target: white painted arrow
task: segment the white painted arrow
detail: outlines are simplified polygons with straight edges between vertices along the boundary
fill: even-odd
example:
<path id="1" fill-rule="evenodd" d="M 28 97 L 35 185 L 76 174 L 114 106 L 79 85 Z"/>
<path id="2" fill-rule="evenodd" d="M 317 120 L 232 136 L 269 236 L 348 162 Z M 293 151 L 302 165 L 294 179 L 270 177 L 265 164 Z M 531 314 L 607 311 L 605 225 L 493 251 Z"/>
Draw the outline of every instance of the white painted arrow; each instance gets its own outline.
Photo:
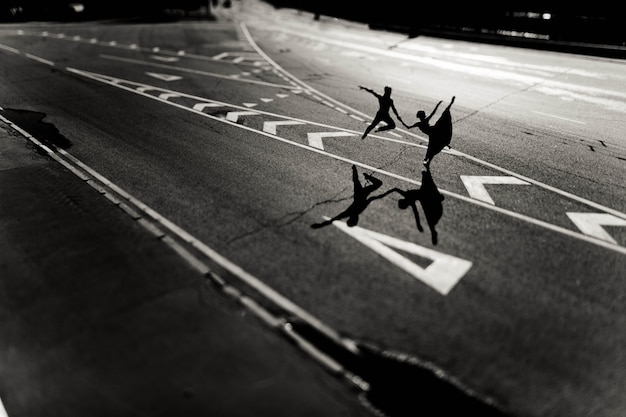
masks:
<path id="1" fill-rule="evenodd" d="M 198 111 L 202 111 L 206 108 L 218 107 L 222 107 L 222 105 L 215 103 L 198 103 L 193 106 L 193 109 Z"/>
<path id="2" fill-rule="evenodd" d="M 232 122 L 237 122 L 238 118 L 241 116 L 254 115 L 258 115 L 259 113 L 258 112 L 250 111 L 238 111 L 236 112 L 228 112 L 226 116 L 226 119 Z"/>
<path id="3" fill-rule="evenodd" d="M 626 220 L 620 218 L 608 213 L 592 213 L 568 212 L 567 215 L 570 219 L 580 230 L 584 234 L 612 243 L 617 244 L 616 240 L 601 226 L 626 226 Z"/>
<path id="4" fill-rule="evenodd" d="M 264 122 L 263 129 L 263 131 L 271 134 L 276 135 L 276 127 L 278 126 L 293 125 L 300 125 L 305 123 L 303 122 L 296 121 L 290 120 L 285 120 L 283 121 L 268 121 Z"/>
<path id="5" fill-rule="evenodd" d="M 434 289 L 443 295 L 447 295 L 469 270 L 472 266 L 472 262 L 440 252 L 412 243 L 356 226 L 350 227 L 345 222 L 335 221 L 332 224 L 374 251 L 415 278 Z M 425 269 L 390 248 L 396 249 L 434 261 Z"/>
<path id="6" fill-rule="evenodd" d="M 146 72 L 146 74 L 155 78 L 165 81 L 169 82 L 170 81 L 174 81 L 182 79 L 182 77 L 181 76 L 166 74 L 158 73 Z"/>
<path id="7" fill-rule="evenodd" d="M 491 185 L 494 184 L 523 185 L 531 185 L 528 182 L 512 176 L 469 176 L 461 175 L 460 177 L 469 193 L 470 197 L 495 205 L 495 203 L 483 185 L 487 184 Z"/>
<path id="8" fill-rule="evenodd" d="M 333 131 L 335 132 L 312 132 L 307 134 L 308 138 L 308 142 L 309 146 L 323 150 L 324 148 L 322 139 L 329 137 L 336 137 L 355 136 L 355 134 L 347 132 L 339 132 Z"/>

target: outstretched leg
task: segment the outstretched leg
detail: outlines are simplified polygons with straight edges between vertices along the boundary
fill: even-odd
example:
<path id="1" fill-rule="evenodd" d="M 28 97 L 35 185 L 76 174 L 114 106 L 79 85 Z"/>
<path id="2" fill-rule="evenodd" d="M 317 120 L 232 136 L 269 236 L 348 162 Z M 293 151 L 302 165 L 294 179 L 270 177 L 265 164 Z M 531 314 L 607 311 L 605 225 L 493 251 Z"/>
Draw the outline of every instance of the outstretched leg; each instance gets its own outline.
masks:
<path id="1" fill-rule="evenodd" d="M 380 132 L 388 130 L 391 130 L 395 128 L 397 126 L 396 125 L 393 119 L 389 116 L 387 116 L 381 121 L 383 121 L 387 124 L 384 126 L 382 126 L 375 131 Z"/>

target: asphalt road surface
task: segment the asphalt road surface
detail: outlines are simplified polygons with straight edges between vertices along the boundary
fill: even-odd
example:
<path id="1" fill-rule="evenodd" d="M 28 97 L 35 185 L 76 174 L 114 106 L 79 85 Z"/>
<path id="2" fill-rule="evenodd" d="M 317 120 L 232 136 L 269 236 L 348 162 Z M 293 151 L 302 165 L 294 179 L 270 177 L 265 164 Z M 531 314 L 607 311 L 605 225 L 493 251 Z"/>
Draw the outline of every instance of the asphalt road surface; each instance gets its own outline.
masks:
<path id="1" fill-rule="evenodd" d="M 626 413 L 626 116 L 626 68 L 625 61 L 422 37 L 408 39 L 400 34 L 370 30 L 364 25 L 273 8 L 253 0 L 240 0 L 229 9 L 216 9 L 217 20 L 202 20 L 11 24 L 0 26 L 0 116 L 47 147 L 66 168 L 96 188 L 144 227 L 142 233 L 157 235 L 180 276 L 199 272 L 255 300 L 254 312 L 268 323 L 285 322 L 309 360 L 344 376 L 366 394 L 378 410 L 393 417 L 446 408 L 458 392 L 512 416 L 619 417 Z M 359 85 L 381 94 L 387 85 L 402 121 L 412 126 L 420 109 L 430 114 L 441 101 L 430 123 L 434 123 L 451 101 L 452 139 L 449 147 L 434 157 L 427 171 L 423 164 L 428 138 L 415 127 L 406 129 L 394 115 L 397 128 L 360 137 L 378 110 L 378 100 Z M 11 416 L 10 403 L 20 403 L 6 397 L 11 381 L 3 380 L 0 394 Z M 44 394 L 54 380 L 28 381 Z M 28 273 L 11 271 L 0 280 L 14 282 Z M 150 258 L 136 258 L 136 270 L 150 269 Z M 191 348 L 186 360 L 193 364 L 200 350 Z M 87 245 L 93 235 L 77 234 Z M 114 266 L 118 257 L 102 261 Z"/>

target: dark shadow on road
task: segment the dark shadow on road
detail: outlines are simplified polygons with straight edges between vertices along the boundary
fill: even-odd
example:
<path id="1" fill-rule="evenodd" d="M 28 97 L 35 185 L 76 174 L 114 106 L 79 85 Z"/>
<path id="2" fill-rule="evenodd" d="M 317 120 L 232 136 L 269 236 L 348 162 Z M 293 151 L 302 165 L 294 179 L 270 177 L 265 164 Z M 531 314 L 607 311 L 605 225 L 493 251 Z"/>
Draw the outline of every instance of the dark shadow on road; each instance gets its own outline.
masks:
<path id="1" fill-rule="evenodd" d="M 430 170 L 424 170 L 422 173 L 422 184 L 419 189 L 403 190 L 396 188 L 389 191 L 396 192 L 402 196 L 398 201 L 398 207 L 404 210 L 410 207 L 415 218 L 417 229 L 421 232 L 423 231 L 417 206 L 417 202 L 419 201 L 425 216 L 428 227 L 431 233 L 432 244 L 436 245 L 438 241 L 438 235 L 436 230 L 436 226 L 443 214 L 443 203 L 444 197 L 439 191 L 432 177 Z"/>
<path id="2" fill-rule="evenodd" d="M 289 323 L 293 330 L 325 354 L 341 365 L 344 371 L 366 384 L 360 384 L 363 390 L 362 395 L 367 405 L 373 408 L 381 415 L 388 417 L 445 416 L 512 417 L 510 413 L 494 399 L 473 390 L 465 384 L 449 375 L 442 370 L 416 357 L 399 352 L 383 349 L 371 343 L 357 342 L 358 353 L 350 352 L 305 323 L 294 321 Z"/>
<path id="3" fill-rule="evenodd" d="M 336 220 L 347 218 L 347 225 L 351 227 L 358 225 L 359 217 L 369 205 L 373 201 L 383 198 L 392 192 L 392 189 L 386 192 L 375 196 L 369 196 L 383 185 L 382 181 L 364 172 L 363 176 L 369 184 L 363 186 L 359 179 L 357 168 L 354 164 L 352 167 L 353 193 L 353 201 L 349 207 L 345 210 L 332 218 L 320 223 L 316 223 L 310 226 L 313 228 L 320 228 L 329 225 Z"/>
<path id="4" fill-rule="evenodd" d="M 27 132 L 42 143 L 53 150 L 57 148 L 67 149 L 71 147 L 72 143 L 64 136 L 63 136 L 53 124 L 43 121 L 47 114 L 25 110 L 11 109 L 2 109 L 0 112 L 4 117 Z"/>

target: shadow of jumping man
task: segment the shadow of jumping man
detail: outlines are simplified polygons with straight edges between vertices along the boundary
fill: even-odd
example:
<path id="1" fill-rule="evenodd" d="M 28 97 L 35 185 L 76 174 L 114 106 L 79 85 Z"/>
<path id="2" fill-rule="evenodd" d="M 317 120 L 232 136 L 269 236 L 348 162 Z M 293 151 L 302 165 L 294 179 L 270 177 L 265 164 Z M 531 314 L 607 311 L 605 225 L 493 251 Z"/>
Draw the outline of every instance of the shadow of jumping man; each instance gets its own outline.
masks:
<path id="1" fill-rule="evenodd" d="M 415 115 L 419 120 L 412 125 L 408 125 L 399 119 L 407 129 L 418 127 L 422 132 L 428 136 L 428 142 L 427 151 L 423 163 L 428 170 L 433 157 L 442 151 L 446 147 L 450 147 L 452 135 L 452 125 L 450 109 L 456 98 L 453 96 L 450 103 L 446 108 L 440 117 L 434 125 L 430 125 L 430 121 L 443 101 L 439 101 L 428 117 L 423 110 L 419 110 Z"/>
<path id="2" fill-rule="evenodd" d="M 435 183 L 429 170 L 422 171 L 422 184 L 420 188 L 406 191 L 396 188 L 389 191 L 398 193 L 403 197 L 398 200 L 398 207 L 403 210 L 409 207 L 411 207 L 416 223 L 417 228 L 421 233 L 423 229 L 417 207 L 417 201 L 419 201 L 425 216 L 428 227 L 431 233 L 431 241 L 435 246 L 438 242 L 438 234 L 436 230 L 436 226 L 443 214 L 443 203 L 444 197 L 439 191 Z"/>
<path id="3" fill-rule="evenodd" d="M 382 186 L 382 181 L 366 173 L 363 174 L 364 178 L 370 183 L 365 186 L 362 185 L 359 179 L 357 168 L 354 164 L 352 167 L 352 177 L 354 190 L 353 197 L 353 201 L 347 209 L 330 219 L 323 222 L 311 225 L 312 228 L 320 228 L 326 226 L 339 219 L 347 218 L 347 225 L 352 227 L 358 224 L 360 214 L 362 214 L 372 201 L 380 199 L 394 191 L 390 190 L 382 194 L 370 197 L 371 194 Z"/>

